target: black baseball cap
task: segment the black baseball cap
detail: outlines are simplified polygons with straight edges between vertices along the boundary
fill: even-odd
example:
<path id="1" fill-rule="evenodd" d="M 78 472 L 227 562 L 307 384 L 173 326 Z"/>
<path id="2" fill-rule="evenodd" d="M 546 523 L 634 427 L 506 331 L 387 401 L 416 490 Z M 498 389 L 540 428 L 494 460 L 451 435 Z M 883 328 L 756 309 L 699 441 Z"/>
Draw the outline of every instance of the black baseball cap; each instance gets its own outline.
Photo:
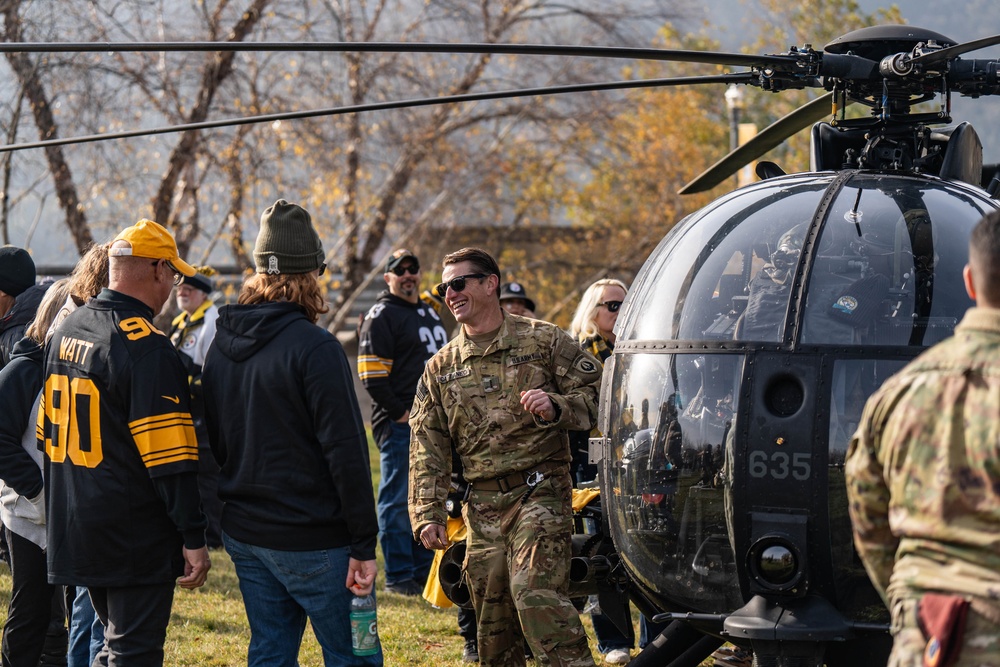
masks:
<path id="1" fill-rule="evenodd" d="M 387 261 L 385 268 L 385 272 L 390 272 L 400 264 L 407 258 L 412 259 L 419 267 L 419 260 L 412 252 L 406 249 L 398 249 L 393 252 Z"/>

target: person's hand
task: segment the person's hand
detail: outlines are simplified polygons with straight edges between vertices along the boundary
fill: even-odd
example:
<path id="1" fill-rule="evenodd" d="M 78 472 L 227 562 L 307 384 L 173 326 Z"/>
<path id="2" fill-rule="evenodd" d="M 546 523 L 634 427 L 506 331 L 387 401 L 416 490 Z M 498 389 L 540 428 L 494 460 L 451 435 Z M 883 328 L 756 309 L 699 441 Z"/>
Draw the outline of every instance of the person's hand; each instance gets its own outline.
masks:
<path id="1" fill-rule="evenodd" d="M 439 524 L 428 524 L 421 529 L 420 534 L 420 541 L 426 549 L 433 550 L 445 549 L 449 546 L 449 542 L 446 530 L 444 526 Z"/>
<path id="2" fill-rule="evenodd" d="M 403 415 L 398 419 L 395 421 L 398 423 L 404 424 L 408 423 L 408 420 L 410 415 L 410 411 L 408 408 Z"/>
<path id="3" fill-rule="evenodd" d="M 372 592 L 375 582 L 377 570 L 377 564 L 375 560 L 360 561 L 352 557 L 349 560 L 349 564 L 346 582 L 346 587 L 352 591 L 356 596 L 365 596 Z"/>
<path id="4" fill-rule="evenodd" d="M 551 399 L 547 393 L 540 389 L 531 389 L 521 393 L 520 403 L 524 409 L 545 421 L 554 421 L 556 414 L 555 409 Z"/>
<path id="5" fill-rule="evenodd" d="M 181 588 L 190 589 L 201 587 L 206 581 L 208 572 L 211 567 L 210 557 L 207 547 L 202 547 L 198 549 L 193 549 L 182 548 L 182 553 L 185 561 L 184 576 L 178 579 L 177 583 Z"/>

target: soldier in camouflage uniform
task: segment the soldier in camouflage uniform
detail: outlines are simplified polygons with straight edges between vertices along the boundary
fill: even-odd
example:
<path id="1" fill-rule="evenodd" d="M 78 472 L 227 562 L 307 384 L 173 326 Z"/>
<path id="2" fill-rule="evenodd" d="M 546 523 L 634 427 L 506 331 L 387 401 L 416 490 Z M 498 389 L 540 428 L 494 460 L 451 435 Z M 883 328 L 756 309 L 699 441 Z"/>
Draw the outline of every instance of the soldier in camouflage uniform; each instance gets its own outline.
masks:
<path id="1" fill-rule="evenodd" d="M 882 386 L 867 403 L 859 428 L 850 444 L 845 470 L 856 545 L 867 571 L 891 611 L 894 642 L 890 666 L 915 667 L 925 664 L 1000 665 L 1000 476 L 1000 217 L 1000 211 L 987 215 L 972 232 L 969 263 L 964 272 L 967 291 L 976 302 L 956 328 L 954 336 L 928 350 Z M 918 620 L 918 604 L 927 612 L 937 595 L 959 596 L 946 601 L 959 607 L 968 601 L 964 637 L 953 631 L 960 624 L 942 623 L 947 629 L 925 635 Z M 959 652 L 956 661 L 938 660 L 950 637 Z M 925 629 L 947 618 L 924 618 Z"/>
<path id="2" fill-rule="evenodd" d="M 555 325 L 506 313 L 498 303 L 500 272 L 494 259 L 481 249 L 467 248 L 444 257 L 443 283 L 437 288 L 461 326 L 460 334 L 430 359 L 419 383 L 409 422 L 412 428 L 409 509 L 415 537 L 431 550 L 447 547 L 445 503 L 452 465 L 451 450 L 455 446 L 473 490 L 463 512 L 470 532 L 465 566 L 478 621 L 479 653 L 482 665 L 525 665 L 518 621 L 535 656 L 548 665 L 594 665 L 578 613 L 567 596 L 572 526 L 570 460 L 567 431 L 591 429 L 601 373 L 598 361 Z"/>

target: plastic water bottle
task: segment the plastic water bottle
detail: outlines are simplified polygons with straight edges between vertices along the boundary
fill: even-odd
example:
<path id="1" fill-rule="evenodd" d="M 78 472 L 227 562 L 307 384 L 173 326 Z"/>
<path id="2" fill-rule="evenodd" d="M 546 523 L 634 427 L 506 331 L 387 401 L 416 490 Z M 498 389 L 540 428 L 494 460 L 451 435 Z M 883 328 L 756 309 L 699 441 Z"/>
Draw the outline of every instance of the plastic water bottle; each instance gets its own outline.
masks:
<path id="1" fill-rule="evenodd" d="M 354 596 L 351 601 L 350 608 L 350 617 L 353 654 L 359 656 L 368 656 L 377 654 L 379 650 L 379 641 L 377 629 L 377 615 L 375 598 L 370 594 L 363 596 Z"/>

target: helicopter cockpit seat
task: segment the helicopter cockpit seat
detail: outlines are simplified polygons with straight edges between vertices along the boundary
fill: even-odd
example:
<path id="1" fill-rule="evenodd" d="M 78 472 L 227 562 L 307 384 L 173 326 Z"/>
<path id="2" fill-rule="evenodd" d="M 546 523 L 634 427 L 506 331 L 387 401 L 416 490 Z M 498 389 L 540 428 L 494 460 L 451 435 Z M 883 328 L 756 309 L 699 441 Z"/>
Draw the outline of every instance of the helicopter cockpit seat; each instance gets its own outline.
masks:
<path id="1" fill-rule="evenodd" d="M 803 342 L 826 344 L 861 343 L 863 335 L 867 333 L 881 311 L 884 301 L 889 295 L 889 278 L 881 274 L 870 274 L 853 279 L 848 274 L 824 274 L 813 272 L 813 279 L 816 284 L 810 286 L 803 323 Z"/>
<path id="2" fill-rule="evenodd" d="M 797 224 L 780 237 L 773 252 L 769 253 L 769 259 L 749 284 L 746 307 L 736 324 L 733 334 L 734 339 L 770 342 L 780 341 L 787 312 L 794 272 L 798 263 L 806 227 L 802 224 Z"/>
<path id="3" fill-rule="evenodd" d="M 713 318 L 712 324 L 703 332 L 704 336 L 710 338 L 730 338 L 735 324 L 746 308 L 748 298 L 746 281 L 742 274 L 725 274 L 720 277 L 715 295 L 712 300 L 714 307 L 710 310 Z"/>
<path id="4" fill-rule="evenodd" d="M 732 275 L 727 274 L 720 277 L 718 288 L 718 302 L 720 306 L 720 313 L 733 312 L 742 312 L 746 305 L 747 296 L 746 291 L 747 286 L 742 274 Z"/>

